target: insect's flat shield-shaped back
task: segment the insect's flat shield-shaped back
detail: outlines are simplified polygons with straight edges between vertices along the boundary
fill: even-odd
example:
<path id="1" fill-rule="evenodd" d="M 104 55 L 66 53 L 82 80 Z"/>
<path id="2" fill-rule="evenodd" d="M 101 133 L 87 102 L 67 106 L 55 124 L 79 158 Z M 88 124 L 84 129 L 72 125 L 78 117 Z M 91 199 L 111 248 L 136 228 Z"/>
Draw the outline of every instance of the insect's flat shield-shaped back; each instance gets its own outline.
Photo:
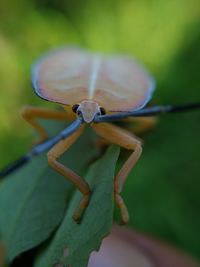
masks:
<path id="1" fill-rule="evenodd" d="M 125 111 L 139 109 L 143 107 L 150 99 L 154 88 L 154 81 L 144 68 L 140 66 L 137 62 L 130 58 L 125 56 L 107 56 L 99 54 L 93 54 L 81 49 L 71 48 L 64 48 L 50 53 L 42 58 L 33 66 L 32 81 L 35 92 L 41 97 L 47 100 L 60 103 L 66 105 L 72 105 L 77 104 L 84 100 L 91 100 L 96 101 L 99 105 L 104 107 L 108 111 Z"/>

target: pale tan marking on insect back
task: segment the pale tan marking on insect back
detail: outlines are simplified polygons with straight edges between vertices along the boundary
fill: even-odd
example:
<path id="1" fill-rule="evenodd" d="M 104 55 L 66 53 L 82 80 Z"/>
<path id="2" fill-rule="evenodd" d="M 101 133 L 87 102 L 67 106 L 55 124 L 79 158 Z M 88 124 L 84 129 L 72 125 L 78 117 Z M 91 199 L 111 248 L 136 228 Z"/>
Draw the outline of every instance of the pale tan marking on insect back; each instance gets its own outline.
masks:
<path id="1" fill-rule="evenodd" d="M 89 79 L 88 92 L 89 96 L 88 94 L 89 99 L 92 99 L 96 88 L 96 84 L 101 64 L 101 56 L 97 54 L 93 56 L 93 60 L 91 66 L 91 71 Z"/>

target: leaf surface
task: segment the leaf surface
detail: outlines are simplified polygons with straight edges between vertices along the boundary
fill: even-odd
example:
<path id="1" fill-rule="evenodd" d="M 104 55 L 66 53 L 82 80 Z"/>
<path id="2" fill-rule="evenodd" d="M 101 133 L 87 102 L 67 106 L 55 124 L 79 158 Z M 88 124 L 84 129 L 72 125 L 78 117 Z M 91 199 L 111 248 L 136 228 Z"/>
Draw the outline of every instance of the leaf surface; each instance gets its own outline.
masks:
<path id="1" fill-rule="evenodd" d="M 43 155 L 36 158 L 30 163 L 3 181 L 0 186 L 0 209 L 1 213 L 0 220 L 0 233 L 3 244 L 6 246 L 7 257 L 9 261 L 13 260 L 17 255 L 34 247 L 48 238 L 61 221 L 64 215 L 73 186 L 55 171 L 48 167 L 46 155 Z M 97 156 L 97 151 L 94 147 L 91 151 L 92 144 L 94 137 L 93 133 L 89 130 L 84 136 L 80 137 L 76 144 L 70 148 L 68 152 L 61 158 L 62 162 L 80 174 L 83 174 L 88 164 L 93 158 Z M 51 123 L 48 127 L 49 131 L 55 131 L 54 126 L 57 130 L 63 128 L 63 124 L 57 124 Z M 88 150 L 88 153 L 83 153 Z"/>
<path id="2" fill-rule="evenodd" d="M 113 146 L 107 150 L 106 154 L 102 158 L 92 165 L 86 178 L 92 189 L 92 194 L 89 205 L 86 210 L 82 220 L 80 224 L 76 224 L 72 219 L 73 213 L 79 203 L 82 195 L 77 191 L 74 195 L 61 226 L 56 233 L 51 243 L 41 254 L 36 262 L 35 267 L 67 266 L 80 267 L 86 267 L 90 253 L 94 250 L 98 250 L 102 240 L 109 232 L 112 226 L 113 216 L 113 209 L 114 205 L 113 200 L 113 181 L 116 163 L 119 155 L 119 147 Z"/>

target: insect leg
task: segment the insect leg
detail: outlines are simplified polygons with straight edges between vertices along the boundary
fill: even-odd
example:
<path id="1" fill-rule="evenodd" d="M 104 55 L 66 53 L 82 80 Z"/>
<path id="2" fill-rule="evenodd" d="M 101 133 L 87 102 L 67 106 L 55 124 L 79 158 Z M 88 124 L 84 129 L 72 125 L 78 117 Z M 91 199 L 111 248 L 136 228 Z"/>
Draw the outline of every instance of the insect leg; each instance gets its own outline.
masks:
<path id="1" fill-rule="evenodd" d="M 64 111 L 52 110 L 44 108 L 34 107 L 29 106 L 25 106 L 22 110 L 21 112 L 22 116 L 26 121 L 32 125 L 39 134 L 40 137 L 38 141 L 34 142 L 36 143 L 40 143 L 49 137 L 47 132 L 37 121 L 38 118 L 46 119 L 63 120 L 67 120 L 67 113 Z"/>
<path id="2" fill-rule="evenodd" d="M 156 124 L 158 119 L 155 117 L 135 117 L 133 118 L 129 118 L 125 120 L 124 119 L 124 124 L 121 124 L 125 126 L 125 129 L 129 131 L 133 134 L 139 135 L 148 132 L 154 128 Z M 96 142 L 96 146 L 99 148 L 101 148 L 110 144 L 112 143 L 107 140 L 103 139 L 98 139 Z M 138 136 L 137 138 L 139 139 Z M 142 139 L 141 142 L 142 144 Z"/>
<path id="3" fill-rule="evenodd" d="M 56 135 L 50 139 L 48 139 L 41 143 L 33 147 L 29 152 L 25 154 L 15 161 L 2 169 L 1 171 L 0 169 L 0 179 L 5 177 L 13 172 L 30 161 L 32 158 L 39 155 L 45 151 L 47 151 L 50 149 L 61 140 L 62 140 L 68 137 L 80 128 L 82 121 L 80 118 L 75 119 L 73 122 L 60 132 Z"/>
<path id="4" fill-rule="evenodd" d="M 129 132 L 117 126 L 110 124 L 105 123 L 102 123 L 98 124 L 93 124 L 92 126 L 97 133 L 99 135 L 109 141 L 130 150 L 133 150 L 132 154 L 131 154 L 115 177 L 115 182 L 114 186 L 115 194 L 115 199 L 116 203 L 120 210 L 121 211 L 122 223 L 127 224 L 129 220 L 129 216 L 128 211 L 124 202 L 120 194 L 122 190 L 123 186 L 124 183 L 129 173 L 134 166 L 138 160 L 142 152 L 141 142 L 134 136 Z"/>
<path id="5" fill-rule="evenodd" d="M 47 154 L 48 160 L 49 165 L 58 172 L 62 175 L 68 180 L 72 182 L 80 191 L 83 195 L 83 197 L 80 203 L 80 204 L 76 210 L 73 217 L 75 221 L 79 222 L 83 213 L 89 202 L 90 195 L 91 191 L 89 186 L 87 182 L 81 177 L 72 170 L 57 161 L 58 158 L 74 143 L 81 134 L 85 126 L 81 126 L 77 131 L 67 138 L 58 142 Z"/>
<path id="6" fill-rule="evenodd" d="M 127 129 L 129 130 L 135 134 L 138 135 L 142 134 L 151 130 L 155 127 L 157 120 L 157 118 L 155 117 L 134 117 L 136 118 L 131 118 L 126 121 L 128 122 Z"/>

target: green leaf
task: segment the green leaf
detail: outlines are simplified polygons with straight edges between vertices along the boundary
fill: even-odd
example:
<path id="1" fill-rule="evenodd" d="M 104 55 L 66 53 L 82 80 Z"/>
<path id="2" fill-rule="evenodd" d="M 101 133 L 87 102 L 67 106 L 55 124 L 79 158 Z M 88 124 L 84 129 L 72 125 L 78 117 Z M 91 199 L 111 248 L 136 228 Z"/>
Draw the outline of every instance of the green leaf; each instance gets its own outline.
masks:
<path id="1" fill-rule="evenodd" d="M 92 189 L 92 194 L 89 205 L 86 210 L 80 225 L 75 223 L 72 218 L 73 212 L 79 203 L 82 195 L 77 191 L 74 196 L 66 213 L 65 217 L 61 226 L 56 233 L 51 243 L 41 255 L 36 262 L 35 267 L 50 267 L 59 264 L 63 266 L 83 267 L 87 265 L 90 253 L 94 250 L 98 250 L 102 240 L 109 232 L 112 226 L 113 216 L 113 209 L 114 205 L 113 200 L 113 180 L 116 164 L 119 154 L 119 148 L 112 145 L 102 159 L 93 164 L 86 178 Z"/>
<path id="2" fill-rule="evenodd" d="M 0 221 L 0 232 L 2 241 L 6 247 L 7 257 L 10 262 L 12 260 L 18 255 L 23 252 L 36 246 L 48 238 L 61 221 L 64 215 L 68 203 L 68 199 L 70 195 L 70 189 L 74 187 L 55 171 L 48 167 L 47 162 L 46 155 L 42 155 L 3 181 L 0 186 L 0 208 L 1 212 Z M 95 137 L 91 131 L 87 131 L 64 155 L 60 160 L 68 166 L 82 175 L 88 164 L 93 158 L 97 156 L 97 151 L 94 147 L 91 151 L 92 143 Z M 63 128 L 63 124 L 57 124 L 52 123 L 47 127 L 50 132 L 56 125 L 56 129 Z M 85 151 L 89 152 L 84 154 Z"/>

